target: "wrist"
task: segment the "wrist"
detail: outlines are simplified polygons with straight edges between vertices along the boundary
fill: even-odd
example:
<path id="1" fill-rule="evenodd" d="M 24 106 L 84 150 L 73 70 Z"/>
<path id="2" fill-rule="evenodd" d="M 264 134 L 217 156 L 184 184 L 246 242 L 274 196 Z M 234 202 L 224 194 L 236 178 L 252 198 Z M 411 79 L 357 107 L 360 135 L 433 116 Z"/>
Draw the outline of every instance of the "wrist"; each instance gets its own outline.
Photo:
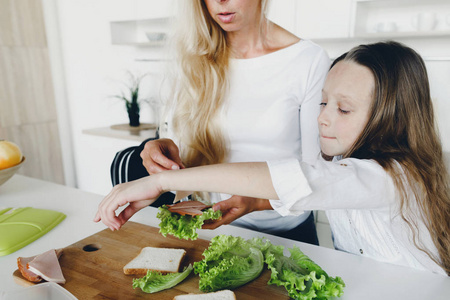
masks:
<path id="1" fill-rule="evenodd" d="M 257 209 L 258 211 L 269 210 L 273 210 L 272 206 L 270 205 L 270 201 L 267 199 L 258 199 L 257 203 Z"/>
<path id="2" fill-rule="evenodd" d="M 155 181 L 156 185 L 160 192 L 161 193 L 163 193 L 169 191 L 167 176 L 164 174 L 167 172 L 159 172 L 161 173 L 154 174 L 150 176 L 151 178 L 152 176 Z"/>

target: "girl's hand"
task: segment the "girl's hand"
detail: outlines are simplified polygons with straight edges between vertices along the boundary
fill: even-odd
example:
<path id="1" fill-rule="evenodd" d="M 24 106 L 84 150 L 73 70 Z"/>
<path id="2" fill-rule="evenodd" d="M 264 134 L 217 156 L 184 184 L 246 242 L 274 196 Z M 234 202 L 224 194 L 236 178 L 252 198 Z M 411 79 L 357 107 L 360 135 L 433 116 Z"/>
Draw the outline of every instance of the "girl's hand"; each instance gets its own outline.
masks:
<path id="1" fill-rule="evenodd" d="M 140 154 L 143 161 L 144 166 L 150 175 L 153 174 L 159 173 L 166 170 L 183 169 L 185 168 L 181 160 L 178 147 L 171 139 L 159 139 L 149 141 L 145 144 L 144 148 Z"/>
<path id="2" fill-rule="evenodd" d="M 202 229 L 215 229 L 225 224 L 229 224 L 244 215 L 254 211 L 265 210 L 272 210 L 269 200 L 265 199 L 254 198 L 238 196 L 235 195 L 228 199 L 217 203 L 213 207 L 214 211 L 221 210 L 222 212 L 222 217 L 220 220 L 208 221 L 202 226 Z"/>
<path id="3" fill-rule="evenodd" d="M 152 175 L 141 179 L 117 185 L 111 191 L 102 201 L 99 206 L 93 222 L 97 222 L 101 221 L 112 230 L 117 230 L 131 218 L 138 211 L 154 202 L 162 192 L 162 190 L 158 183 L 157 175 Z M 116 210 L 128 204 L 116 217 Z"/>

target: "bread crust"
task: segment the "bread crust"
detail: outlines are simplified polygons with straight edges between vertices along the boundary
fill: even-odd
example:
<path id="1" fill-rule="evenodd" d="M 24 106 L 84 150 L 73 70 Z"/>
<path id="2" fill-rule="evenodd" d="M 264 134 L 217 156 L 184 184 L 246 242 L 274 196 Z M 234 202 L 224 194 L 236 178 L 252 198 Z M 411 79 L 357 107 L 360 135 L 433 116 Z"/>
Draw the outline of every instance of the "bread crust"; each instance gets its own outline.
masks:
<path id="1" fill-rule="evenodd" d="M 126 270 L 125 266 L 123 270 L 125 275 L 146 275 L 148 271 L 154 271 L 159 272 L 163 274 L 173 273 L 177 273 L 178 272 L 168 271 L 158 270 L 154 269 L 136 268 L 127 268 Z"/>

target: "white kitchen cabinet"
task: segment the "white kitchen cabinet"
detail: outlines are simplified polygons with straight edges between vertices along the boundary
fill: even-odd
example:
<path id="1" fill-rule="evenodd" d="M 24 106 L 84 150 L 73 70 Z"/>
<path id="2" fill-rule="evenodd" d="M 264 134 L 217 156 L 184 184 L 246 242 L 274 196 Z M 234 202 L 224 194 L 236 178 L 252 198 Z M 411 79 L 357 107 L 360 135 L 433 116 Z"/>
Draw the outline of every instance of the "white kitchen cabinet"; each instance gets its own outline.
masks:
<path id="1" fill-rule="evenodd" d="M 394 38 L 402 37 L 406 38 L 410 37 L 414 38 L 433 37 L 446 37 L 450 36 L 450 1 L 446 0 L 411 0 L 407 1 L 403 0 L 370 0 L 355 0 L 353 4 L 354 16 L 354 25 L 352 35 L 357 38 L 381 38 L 385 37 Z"/>
<path id="2" fill-rule="evenodd" d="M 271 2 L 268 18 L 300 37 L 320 41 L 339 41 L 369 39 L 373 40 L 403 38 L 447 38 L 450 34 L 450 1 L 446 0 L 320 0 L 313 1 L 300 0 L 279 0 Z"/>
<path id="3" fill-rule="evenodd" d="M 110 22 L 111 36 L 111 42 L 115 45 L 130 45 L 153 46 L 159 46 L 164 45 L 166 39 L 171 29 L 171 21 L 175 15 L 176 5 L 176 0 L 167 0 L 163 1 L 155 0 L 134 0 L 134 4 L 135 10 L 133 18 L 124 19 L 120 18 Z"/>
<path id="4" fill-rule="evenodd" d="M 137 20 L 117 21 L 110 22 L 111 32 L 111 43 L 115 45 L 135 45 L 158 46 L 164 45 L 164 43 L 169 33 L 170 27 L 170 18 L 166 17 L 162 18 L 157 18 Z"/>

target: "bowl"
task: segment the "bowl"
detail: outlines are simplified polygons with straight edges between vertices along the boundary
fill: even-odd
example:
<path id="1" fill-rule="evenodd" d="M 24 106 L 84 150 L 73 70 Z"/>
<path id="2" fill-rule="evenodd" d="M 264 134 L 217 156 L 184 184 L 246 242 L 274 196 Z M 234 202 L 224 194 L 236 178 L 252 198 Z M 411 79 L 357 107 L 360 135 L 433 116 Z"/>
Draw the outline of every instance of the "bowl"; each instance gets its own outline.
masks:
<path id="1" fill-rule="evenodd" d="M 24 162 L 25 161 L 25 157 L 23 157 L 20 163 L 16 165 L 9 168 L 0 170 L 0 185 L 1 185 L 11 178 L 20 168 Z"/>
<path id="2" fill-rule="evenodd" d="M 166 34 L 163 32 L 146 32 L 147 39 L 151 42 L 155 42 L 162 41 L 166 39 Z"/>

